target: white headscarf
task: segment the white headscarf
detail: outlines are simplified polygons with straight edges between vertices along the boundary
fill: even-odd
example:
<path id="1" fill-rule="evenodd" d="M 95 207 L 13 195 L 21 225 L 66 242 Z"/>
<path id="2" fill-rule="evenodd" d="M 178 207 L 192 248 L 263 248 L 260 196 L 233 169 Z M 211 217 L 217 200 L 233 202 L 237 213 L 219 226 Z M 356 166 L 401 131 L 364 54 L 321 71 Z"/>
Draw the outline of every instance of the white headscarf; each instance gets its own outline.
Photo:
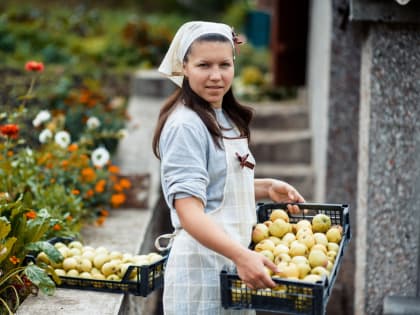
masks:
<path id="1" fill-rule="evenodd" d="M 207 34 L 219 34 L 225 36 L 231 43 L 233 48 L 235 47 L 232 28 L 225 24 L 221 23 L 198 21 L 192 21 L 184 24 L 180 27 L 175 35 L 165 56 L 158 70 L 170 79 L 181 88 L 183 79 L 183 60 L 187 51 L 192 43 L 201 36 Z"/>

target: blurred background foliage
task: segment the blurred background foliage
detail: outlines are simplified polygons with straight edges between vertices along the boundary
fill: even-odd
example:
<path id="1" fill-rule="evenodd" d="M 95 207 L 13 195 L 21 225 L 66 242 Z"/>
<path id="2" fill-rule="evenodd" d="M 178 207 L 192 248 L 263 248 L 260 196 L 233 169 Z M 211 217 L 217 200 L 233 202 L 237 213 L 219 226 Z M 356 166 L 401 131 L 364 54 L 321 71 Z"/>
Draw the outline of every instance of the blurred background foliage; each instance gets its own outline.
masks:
<path id="1" fill-rule="evenodd" d="M 45 90 L 39 102 L 44 107 L 51 104 L 51 85 L 85 88 L 85 82 L 99 81 L 101 91 L 107 98 L 118 95 L 128 99 L 130 91 L 129 79 L 133 72 L 142 69 L 156 68 L 162 59 L 175 32 L 182 23 L 191 20 L 207 20 L 223 22 L 233 26 L 236 32 L 244 33 L 246 28 L 247 14 L 255 8 L 255 1 L 245 0 L 225 0 L 221 1 L 203 0 L 158 0 L 148 1 L 126 0 L 63 0 L 59 1 L 37 0 L 2 0 L 0 4 L 0 76 L 4 78 L 13 71 L 14 75 L 27 60 L 38 60 L 45 63 L 46 69 L 41 80 L 47 81 L 50 85 L 41 82 Z M 240 54 L 236 62 L 236 81 L 238 96 L 248 100 L 256 101 L 275 96 L 274 89 L 271 85 L 271 59 L 269 47 L 255 47 L 249 42 L 240 46 Z M 10 100 L 10 89 L 0 88 L 0 101 Z M 277 92 L 279 98 L 286 96 Z"/>

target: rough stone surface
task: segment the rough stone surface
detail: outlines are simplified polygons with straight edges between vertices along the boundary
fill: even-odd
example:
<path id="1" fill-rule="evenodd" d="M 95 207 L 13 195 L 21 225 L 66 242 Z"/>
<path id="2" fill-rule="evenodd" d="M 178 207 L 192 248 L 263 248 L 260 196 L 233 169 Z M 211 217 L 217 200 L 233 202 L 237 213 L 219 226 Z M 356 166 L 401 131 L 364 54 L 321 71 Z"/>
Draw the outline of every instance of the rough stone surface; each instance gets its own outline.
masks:
<path id="1" fill-rule="evenodd" d="M 372 26 L 369 34 L 372 53 L 371 67 L 370 98 L 369 157 L 367 203 L 367 209 L 359 209 L 365 213 L 367 222 L 366 243 L 366 272 L 365 289 L 366 303 L 365 308 L 366 314 L 381 314 L 383 299 L 388 295 L 415 296 L 418 277 L 419 233 L 420 229 L 419 222 L 420 213 L 419 193 L 416 181 L 419 175 L 420 129 L 420 27 L 381 25 Z"/>
<path id="2" fill-rule="evenodd" d="M 332 4 L 333 8 L 333 19 L 331 39 L 330 90 L 328 117 L 328 140 L 326 174 L 325 203 L 344 203 L 350 205 L 350 224 L 353 231 L 353 237 L 356 229 L 355 220 L 357 211 L 356 207 L 357 179 L 358 135 L 360 72 L 360 59 L 361 37 L 358 25 L 349 22 L 347 17 L 349 1 L 345 0 L 333 0 Z M 327 313 L 348 315 L 353 314 L 354 270 L 355 266 L 354 245 L 354 236 L 345 253 L 335 287 L 329 301 Z"/>

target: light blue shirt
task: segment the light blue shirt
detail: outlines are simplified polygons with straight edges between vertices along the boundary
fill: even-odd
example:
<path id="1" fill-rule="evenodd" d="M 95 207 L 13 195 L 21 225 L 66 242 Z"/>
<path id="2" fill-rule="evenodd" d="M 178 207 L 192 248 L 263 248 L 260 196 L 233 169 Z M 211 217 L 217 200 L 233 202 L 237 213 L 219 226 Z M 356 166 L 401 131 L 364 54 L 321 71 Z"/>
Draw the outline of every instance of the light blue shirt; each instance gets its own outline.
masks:
<path id="1" fill-rule="evenodd" d="M 173 206 L 174 199 L 178 199 L 193 196 L 201 199 L 205 207 L 205 212 L 212 211 L 219 206 L 223 198 L 224 188 L 226 177 L 226 159 L 224 150 L 217 147 L 205 125 L 201 119 L 195 112 L 180 103 L 170 115 L 167 120 L 161 134 L 159 147 L 161 159 L 161 181 L 164 197 L 170 209 L 171 219 L 174 228 L 180 228 L 179 219 Z M 232 128 L 232 124 L 224 113 L 222 109 L 214 109 L 218 123 L 229 130 L 223 131 L 223 135 L 227 137 L 235 137 L 239 136 L 238 130 Z"/>

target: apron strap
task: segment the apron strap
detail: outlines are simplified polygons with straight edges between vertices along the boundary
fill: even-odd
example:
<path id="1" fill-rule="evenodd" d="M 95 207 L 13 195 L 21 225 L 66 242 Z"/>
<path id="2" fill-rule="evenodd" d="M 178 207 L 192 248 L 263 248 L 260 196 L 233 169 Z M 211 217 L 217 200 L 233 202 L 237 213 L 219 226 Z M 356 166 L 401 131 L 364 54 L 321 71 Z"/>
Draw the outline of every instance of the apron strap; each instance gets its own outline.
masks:
<path id="1" fill-rule="evenodd" d="M 171 249 L 173 242 L 177 234 L 179 233 L 180 229 L 176 229 L 173 233 L 169 233 L 163 234 L 159 236 L 155 239 L 154 245 L 157 250 L 163 252 L 161 251 L 166 251 Z M 160 240 L 164 240 L 168 243 L 166 245 L 162 245 Z"/>

